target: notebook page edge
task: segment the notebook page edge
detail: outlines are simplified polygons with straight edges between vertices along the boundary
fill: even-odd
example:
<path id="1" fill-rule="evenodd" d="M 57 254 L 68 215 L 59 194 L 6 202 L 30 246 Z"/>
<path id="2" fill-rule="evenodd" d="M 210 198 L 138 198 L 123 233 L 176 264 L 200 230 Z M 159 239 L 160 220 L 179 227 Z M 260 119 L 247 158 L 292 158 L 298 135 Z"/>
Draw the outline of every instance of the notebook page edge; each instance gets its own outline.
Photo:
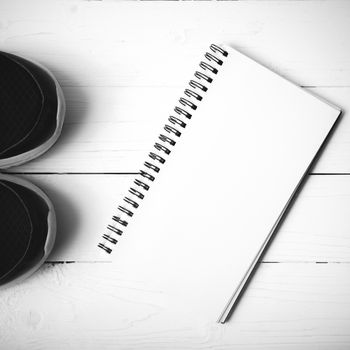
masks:
<path id="1" fill-rule="evenodd" d="M 231 311 L 237 302 L 243 290 L 246 286 L 249 281 L 250 277 L 252 277 L 255 269 L 260 258 L 265 254 L 269 244 L 270 244 L 278 230 L 288 212 L 291 208 L 295 199 L 306 181 L 306 177 L 310 171 L 316 163 L 320 155 L 338 124 L 340 120 L 343 112 L 339 109 L 339 113 L 320 147 L 315 156 L 311 161 L 309 166 L 304 173 L 291 196 L 285 206 L 282 210 L 280 214 L 261 247 L 252 263 L 246 273 L 228 301 L 218 319 L 217 322 L 223 324 L 230 318 Z"/>
<path id="2" fill-rule="evenodd" d="M 234 54 L 239 54 L 259 65 L 270 72 L 278 76 L 287 82 L 293 85 L 302 91 L 316 98 L 322 102 L 326 104 L 340 112 L 342 112 L 341 108 L 326 99 L 325 98 L 318 95 L 313 92 L 303 88 L 295 82 L 285 77 L 279 73 L 270 68 L 266 65 L 261 63 L 238 49 L 231 46 L 227 44 L 223 43 L 222 45 L 221 43 L 222 48 Z"/>

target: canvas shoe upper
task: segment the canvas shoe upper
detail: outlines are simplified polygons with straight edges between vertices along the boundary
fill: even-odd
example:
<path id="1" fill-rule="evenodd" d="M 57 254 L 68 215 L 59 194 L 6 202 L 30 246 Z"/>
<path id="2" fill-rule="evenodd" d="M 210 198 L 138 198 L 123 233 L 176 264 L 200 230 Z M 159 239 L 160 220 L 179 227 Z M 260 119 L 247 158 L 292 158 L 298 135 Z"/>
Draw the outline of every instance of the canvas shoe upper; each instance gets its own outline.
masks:
<path id="1" fill-rule="evenodd" d="M 65 103 L 62 91 L 57 81 L 51 73 L 41 65 L 8 53 L 0 52 L 0 169 L 19 165 L 37 157 L 47 151 L 56 141 L 61 133 L 65 112 Z"/>
<path id="2" fill-rule="evenodd" d="M 61 132 L 65 111 L 65 104 L 62 91 L 58 83 L 51 73 L 41 65 L 8 53 L 0 52 L 0 170 L 6 168 L 22 164 L 37 157 L 46 151 L 55 143 Z M 0 285 L 8 285 L 19 281 L 33 273 L 45 261 L 52 249 L 56 235 L 56 217 L 52 203 L 41 189 L 27 181 L 12 175 L 0 173 Z"/>

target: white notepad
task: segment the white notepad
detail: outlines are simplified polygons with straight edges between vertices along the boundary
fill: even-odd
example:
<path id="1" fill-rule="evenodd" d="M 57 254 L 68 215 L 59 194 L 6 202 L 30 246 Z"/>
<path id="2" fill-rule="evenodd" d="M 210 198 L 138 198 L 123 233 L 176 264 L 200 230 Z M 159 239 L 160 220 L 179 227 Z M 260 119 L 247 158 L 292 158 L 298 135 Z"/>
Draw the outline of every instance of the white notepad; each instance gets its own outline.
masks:
<path id="1" fill-rule="evenodd" d="M 158 146 L 149 148 L 153 155 L 146 155 L 142 173 L 125 193 L 127 199 L 122 203 L 104 236 L 105 240 L 99 246 L 106 251 L 115 250 L 113 259 L 119 269 L 132 279 L 140 281 L 161 298 L 163 307 L 170 312 L 202 320 L 224 322 L 230 310 L 292 197 L 340 114 L 339 109 L 305 91 L 239 52 L 225 45 L 212 45 L 192 80 L 176 109 L 172 109 L 170 115 L 179 119 L 164 120 L 166 124 L 181 132 L 181 136 L 176 136 L 171 128 L 161 129 L 161 134 L 169 138 L 156 139 Z M 144 184 L 150 187 L 148 191 L 143 188 Z M 176 141 L 176 145 L 170 145 L 171 140 Z M 166 149 L 172 152 L 166 155 Z"/>

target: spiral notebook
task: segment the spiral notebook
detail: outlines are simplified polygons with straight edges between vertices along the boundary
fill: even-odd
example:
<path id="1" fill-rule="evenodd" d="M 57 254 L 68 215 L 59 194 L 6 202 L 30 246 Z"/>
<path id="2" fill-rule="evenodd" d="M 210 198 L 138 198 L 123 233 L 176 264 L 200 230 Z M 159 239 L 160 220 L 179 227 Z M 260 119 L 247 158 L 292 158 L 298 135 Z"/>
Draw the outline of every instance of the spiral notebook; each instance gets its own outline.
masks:
<path id="1" fill-rule="evenodd" d="M 340 115 L 339 109 L 307 92 L 227 45 L 211 45 L 175 106 L 165 118 L 166 123 L 147 155 L 140 174 L 136 176 L 106 229 L 99 247 L 106 253 L 115 252 L 113 260 L 128 279 L 139 281 L 145 289 L 157 294 L 169 315 L 179 314 L 192 319 L 225 322 L 232 308 L 303 179 Z"/>

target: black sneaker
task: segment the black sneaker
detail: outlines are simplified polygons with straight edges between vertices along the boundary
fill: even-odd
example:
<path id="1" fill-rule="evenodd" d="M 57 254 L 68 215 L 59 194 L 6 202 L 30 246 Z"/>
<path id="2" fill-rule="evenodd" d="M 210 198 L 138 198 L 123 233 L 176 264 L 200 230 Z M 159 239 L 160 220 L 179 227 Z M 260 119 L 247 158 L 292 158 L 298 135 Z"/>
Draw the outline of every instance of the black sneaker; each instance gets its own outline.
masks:
<path id="1" fill-rule="evenodd" d="M 11 54 L 0 52 L 0 169 L 21 164 L 41 155 L 53 145 L 59 136 L 62 128 L 65 111 L 65 104 L 62 91 L 57 81 L 49 71 L 40 65 Z M 16 282 L 28 276 L 38 269 L 48 256 L 54 244 L 56 233 L 56 221 L 54 209 L 49 199 L 40 189 L 29 182 L 11 175 L 0 174 L 0 285 Z"/>
<path id="2" fill-rule="evenodd" d="M 57 81 L 51 73 L 41 65 L 8 53 L 0 52 L 0 169 L 16 166 L 33 159 L 47 151 L 56 141 L 61 133 L 65 112 L 65 103 L 62 91 Z"/>
<path id="3" fill-rule="evenodd" d="M 40 189 L 29 182 L 11 175 L 0 174 L 0 266 L 0 286 L 12 282 L 17 282 L 27 277 L 37 270 L 47 258 L 53 247 L 56 234 L 56 221 L 54 209 L 49 199 Z"/>

